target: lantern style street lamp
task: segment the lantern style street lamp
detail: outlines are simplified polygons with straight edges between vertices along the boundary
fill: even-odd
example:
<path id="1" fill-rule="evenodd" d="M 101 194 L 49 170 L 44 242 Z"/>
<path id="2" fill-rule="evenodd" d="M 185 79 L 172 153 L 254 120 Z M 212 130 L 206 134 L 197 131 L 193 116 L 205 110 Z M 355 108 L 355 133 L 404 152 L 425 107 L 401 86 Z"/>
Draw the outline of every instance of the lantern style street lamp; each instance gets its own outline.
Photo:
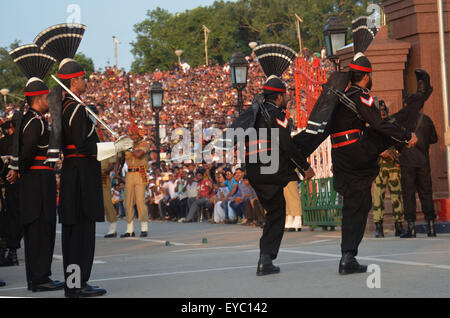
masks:
<path id="1" fill-rule="evenodd" d="M 243 103 L 242 90 L 247 86 L 248 68 L 249 68 L 248 63 L 239 45 L 238 44 L 230 62 L 231 77 L 232 83 L 232 87 L 238 91 L 238 101 L 239 115 L 243 107 Z"/>
<path id="2" fill-rule="evenodd" d="M 325 39 L 325 43 L 328 59 L 334 63 L 336 67 L 336 70 L 340 70 L 340 64 L 338 56 L 336 56 L 336 51 L 341 48 L 347 45 L 347 29 L 344 25 L 340 16 L 330 16 L 327 21 L 325 27 L 323 31 Z"/>
<path id="3" fill-rule="evenodd" d="M 160 123 L 159 112 L 162 110 L 163 106 L 164 94 L 164 90 L 160 82 L 153 82 L 153 83 L 150 89 L 150 93 L 152 110 L 155 112 L 155 118 L 156 124 L 155 122 L 156 130 L 155 134 L 157 153 L 157 162 L 158 168 L 160 165 L 160 155 L 161 151 L 160 138 Z"/>

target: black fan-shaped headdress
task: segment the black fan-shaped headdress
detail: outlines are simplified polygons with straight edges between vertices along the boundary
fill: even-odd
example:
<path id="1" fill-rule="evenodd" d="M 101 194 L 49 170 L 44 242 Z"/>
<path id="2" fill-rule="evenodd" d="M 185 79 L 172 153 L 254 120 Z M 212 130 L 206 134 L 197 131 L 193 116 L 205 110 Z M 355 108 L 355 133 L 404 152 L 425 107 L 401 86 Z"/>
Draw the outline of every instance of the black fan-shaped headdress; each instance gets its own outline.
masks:
<path id="1" fill-rule="evenodd" d="M 25 76 L 29 79 L 36 77 L 42 79 L 47 75 L 53 65 L 57 61 L 52 57 L 44 53 L 34 44 L 22 46 L 13 50 L 9 53 L 13 60 L 18 66 Z"/>
<path id="2" fill-rule="evenodd" d="M 23 73 L 29 80 L 25 88 L 25 96 L 33 96 L 42 95 L 48 93 L 48 89 L 42 80 L 48 73 L 53 65 L 57 61 L 52 57 L 44 53 L 34 44 L 22 46 L 13 50 L 9 53 L 13 60 Z"/>
<path id="3" fill-rule="evenodd" d="M 274 75 L 281 78 L 283 74 L 289 67 L 293 63 L 295 59 L 298 55 L 295 51 L 288 47 L 284 45 L 276 44 L 264 44 L 266 45 L 261 45 L 255 48 L 254 51 L 265 74 L 268 78 Z"/>
<path id="4" fill-rule="evenodd" d="M 372 66 L 369 60 L 364 54 L 374 39 L 378 31 L 378 29 L 370 18 L 371 17 L 363 16 L 358 18 L 352 22 L 352 27 L 354 42 L 354 48 L 355 56 L 350 66 L 352 71 L 359 71 L 368 73 L 372 72 Z"/>
<path id="5" fill-rule="evenodd" d="M 86 26 L 81 24 L 59 24 L 46 29 L 35 38 L 34 43 L 39 46 L 42 51 L 52 56 L 60 62 L 67 58 L 73 59 L 78 49 L 86 29 Z"/>
<path id="6" fill-rule="evenodd" d="M 74 57 L 78 49 L 86 29 L 86 26 L 79 24 L 58 24 L 47 29 L 42 32 L 35 38 L 35 42 L 40 48 L 44 52 L 52 56 L 60 62 L 60 65 L 58 71 L 58 77 L 62 79 L 69 79 L 85 75 L 85 72 L 80 64 L 73 60 Z"/>

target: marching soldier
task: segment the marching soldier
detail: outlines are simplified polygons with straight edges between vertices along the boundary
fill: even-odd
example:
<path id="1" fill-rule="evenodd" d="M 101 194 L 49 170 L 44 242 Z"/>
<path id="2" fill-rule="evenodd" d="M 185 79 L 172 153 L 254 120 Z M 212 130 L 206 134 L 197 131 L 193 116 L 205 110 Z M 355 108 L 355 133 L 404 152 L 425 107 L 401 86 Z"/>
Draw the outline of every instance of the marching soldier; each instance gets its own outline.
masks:
<path id="1" fill-rule="evenodd" d="M 134 125 L 130 128 L 129 134 L 134 143 L 134 147 L 132 151 L 128 151 L 125 153 L 125 157 L 128 168 L 125 185 L 125 204 L 127 224 L 127 230 L 125 234 L 121 235 L 121 238 L 135 237 L 133 221 L 134 219 L 134 207 L 136 204 L 141 226 L 141 233 L 140 237 L 148 237 L 148 223 L 149 219 L 147 206 L 145 202 L 145 190 L 149 182 L 149 178 L 147 174 L 148 164 L 148 159 L 147 154 L 149 150 L 149 147 L 146 141 L 141 138 L 138 128 Z"/>
<path id="2" fill-rule="evenodd" d="M 33 47 L 35 53 L 30 53 L 30 45 L 17 48 L 10 53 L 16 63 L 23 69 L 29 80 L 25 88 L 27 103 L 30 107 L 28 111 L 18 123 L 19 134 L 18 163 L 20 178 L 19 185 L 20 201 L 20 219 L 24 229 L 25 256 L 26 274 L 29 289 L 36 292 L 61 290 L 64 286 L 64 282 L 50 280 L 56 232 L 56 182 L 55 171 L 47 162 L 47 153 L 50 134 L 45 116 L 49 108 L 47 98 L 49 90 L 42 80 L 36 76 L 44 77 L 55 61 L 52 57 L 41 54 L 36 46 Z"/>
<path id="3" fill-rule="evenodd" d="M 246 155 L 246 167 L 248 178 L 267 214 L 263 232 L 260 242 L 260 257 L 257 269 L 257 275 L 261 276 L 279 273 L 281 269 L 272 263 L 277 257 L 283 236 L 286 216 L 286 203 L 283 193 L 284 187 L 291 181 L 299 181 L 296 169 L 300 170 L 308 178 L 312 178 L 314 173 L 304 155 L 293 144 L 288 126 L 288 119 L 285 112 L 288 103 L 286 86 L 280 78 L 290 64 L 284 61 L 294 61 L 296 54 L 290 48 L 275 44 L 268 44 L 255 49 L 255 54 L 259 55 L 259 61 L 268 79 L 263 88 L 264 92 L 264 101 L 262 105 L 258 100 L 259 110 L 253 113 L 256 121 L 253 127 L 257 130 L 258 140 L 250 140 L 250 144 L 258 144 L 258 150 L 254 151 L 250 150 Z M 268 154 L 277 153 L 275 147 L 279 147 L 278 157 L 272 158 L 272 162 L 268 164 L 262 163 L 260 154 Z M 261 135 L 261 129 L 277 129 L 279 133 L 278 141 L 266 133 L 267 138 Z M 278 165 L 278 170 L 269 174 L 264 174 L 263 168 L 274 164 L 274 159 Z M 251 155 L 258 154 L 258 159 L 256 163 L 252 163 Z M 242 120 L 248 113 L 243 113 Z M 252 112 L 250 107 L 248 115 Z"/>
<path id="4" fill-rule="evenodd" d="M 395 147 L 391 147 L 380 155 L 378 163 L 380 167 L 380 172 L 375 181 L 374 186 L 374 198 L 373 211 L 374 221 L 376 228 L 376 238 L 384 237 L 383 223 L 384 219 L 384 207 L 386 188 L 389 187 L 390 197 L 391 195 L 393 217 L 395 221 L 395 236 L 398 237 L 403 233 L 403 227 L 402 222 L 404 221 L 402 196 L 401 177 L 399 159 L 399 154 Z M 384 101 L 380 101 L 380 109 L 383 120 L 388 116 L 389 111 Z"/>

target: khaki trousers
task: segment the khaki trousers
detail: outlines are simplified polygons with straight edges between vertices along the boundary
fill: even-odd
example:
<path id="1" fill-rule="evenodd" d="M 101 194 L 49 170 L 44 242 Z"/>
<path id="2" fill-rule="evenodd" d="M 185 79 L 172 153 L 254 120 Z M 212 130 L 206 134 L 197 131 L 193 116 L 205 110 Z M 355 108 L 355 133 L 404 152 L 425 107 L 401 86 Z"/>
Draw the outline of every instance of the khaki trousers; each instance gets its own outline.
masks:
<path id="1" fill-rule="evenodd" d="M 149 222 L 148 210 L 145 201 L 145 194 L 146 184 L 142 180 L 141 174 L 138 172 L 129 172 L 126 177 L 125 196 L 125 200 L 126 218 L 128 224 L 132 223 L 134 218 L 134 207 L 136 204 L 137 208 L 140 222 Z"/>
<path id="2" fill-rule="evenodd" d="M 103 191 L 104 209 L 107 222 L 112 223 L 116 223 L 118 219 L 117 217 L 117 213 L 113 205 L 112 200 L 111 187 L 111 183 L 108 179 L 106 186 L 105 184 L 102 189 Z"/>
<path id="3" fill-rule="evenodd" d="M 296 181 L 291 181 L 284 189 L 284 195 L 286 203 L 286 214 L 289 216 L 302 216 L 302 209 L 298 187 L 298 182 Z"/>

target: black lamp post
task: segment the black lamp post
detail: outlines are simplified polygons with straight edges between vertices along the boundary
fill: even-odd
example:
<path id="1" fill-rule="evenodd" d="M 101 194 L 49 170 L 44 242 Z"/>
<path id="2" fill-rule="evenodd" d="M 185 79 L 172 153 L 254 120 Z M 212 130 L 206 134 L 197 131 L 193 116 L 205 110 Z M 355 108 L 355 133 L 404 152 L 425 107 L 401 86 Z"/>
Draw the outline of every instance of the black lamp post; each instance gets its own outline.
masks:
<path id="1" fill-rule="evenodd" d="M 344 25 L 340 16 L 330 16 L 327 21 L 325 27 L 323 31 L 325 39 L 325 43 L 328 59 L 334 63 L 336 67 L 336 70 L 340 70 L 340 64 L 338 56 L 336 56 L 336 51 L 341 48 L 347 45 L 347 29 Z"/>
<path id="2" fill-rule="evenodd" d="M 153 82 L 153 83 L 150 89 L 151 102 L 152 108 L 155 113 L 156 128 L 155 139 L 156 137 L 157 157 L 157 162 L 158 168 L 160 165 L 160 154 L 161 150 L 160 139 L 160 128 L 159 113 L 161 110 L 163 106 L 164 92 L 164 90 L 160 82 Z"/>
<path id="3" fill-rule="evenodd" d="M 232 83 L 232 87 L 238 91 L 238 101 L 239 115 L 243 107 L 243 103 L 242 90 L 247 86 L 248 68 L 249 68 L 248 63 L 239 45 L 238 44 L 230 62 L 230 66 Z"/>

